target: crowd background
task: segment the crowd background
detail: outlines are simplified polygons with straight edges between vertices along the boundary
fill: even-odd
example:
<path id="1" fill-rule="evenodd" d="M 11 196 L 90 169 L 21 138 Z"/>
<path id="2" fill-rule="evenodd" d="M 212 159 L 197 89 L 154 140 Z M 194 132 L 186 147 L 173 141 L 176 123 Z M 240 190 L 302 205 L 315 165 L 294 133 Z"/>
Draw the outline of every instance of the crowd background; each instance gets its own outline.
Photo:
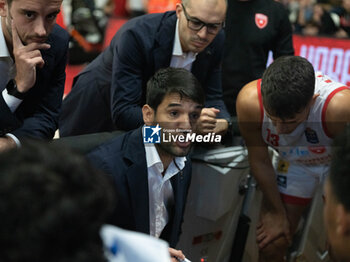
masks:
<path id="1" fill-rule="evenodd" d="M 178 0 L 169 1 L 167 0 L 139 0 L 139 2 L 132 0 L 126 0 L 123 2 L 119 0 L 64 0 L 61 17 L 59 22 L 70 34 L 69 59 L 69 66 L 76 65 L 80 66 L 76 72 L 69 73 L 71 67 L 67 67 L 68 75 L 66 86 L 71 87 L 72 83 L 68 80 L 74 77 L 87 63 L 91 61 L 109 44 L 108 37 L 112 36 L 124 22 L 133 17 L 148 13 L 161 12 L 168 10 L 173 10 L 175 6 L 179 7 Z M 334 3 L 322 2 L 317 2 L 310 0 L 303 0 L 279 3 L 270 0 L 273 4 L 283 5 L 287 11 L 282 17 L 292 24 L 292 31 L 289 25 L 289 40 L 291 46 L 291 33 L 309 36 L 320 36 L 335 37 L 344 39 L 348 38 L 347 15 L 348 17 L 347 5 L 350 5 L 346 1 Z M 264 26 L 260 26 L 255 13 L 255 24 L 259 29 L 263 29 L 266 25 L 266 19 Z M 211 24 L 202 23 L 209 31 Z M 111 27 L 111 21 L 118 25 L 115 27 Z M 222 13 L 220 22 L 225 18 Z M 248 0 L 247 2 L 254 2 L 259 0 Z M 187 21 L 191 21 L 190 20 L 185 13 Z M 348 70 L 349 66 L 342 66 Z M 238 39 L 241 36 L 236 34 Z M 238 48 L 240 53 L 242 49 Z M 187 26 L 193 30 L 197 30 Z M 262 64 L 265 65 L 266 61 Z M 232 45 L 226 45 L 232 47 Z"/>
<path id="2" fill-rule="evenodd" d="M 93 60 L 108 44 L 112 37 L 122 24 L 130 18 L 148 13 L 161 12 L 168 10 L 174 10 L 176 3 L 181 0 L 64 0 L 58 23 L 66 28 L 70 33 L 71 37 L 65 94 L 67 94 L 71 89 L 73 77 L 89 62 Z M 345 40 L 350 36 L 350 0 L 278 0 L 285 6 L 295 35 L 307 36 L 332 37 Z"/>
<path id="3" fill-rule="evenodd" d="M 350 36 L 350 0 L 278 0 L 284 5 L 287 10 L 289 15 L 289 19 L 293 26 L 294 33 L 306 35 L 319 35 L 346 38 Z M 63 3 L 65 10 L 71 8 L 76 11 L 81 7 L 89 8 L 89 5 L 95 7 L 94 11 L 96 16 L 101 15 L 96 13 L 102 11 L 107 17 L 131 18 L 142 14 L 162 12 L 170 10 L 175 10 L 175 5 L 181 0 L 64 0 Z M 65 21 L 75 26 L 79 21 L 71 17 L 65 17 Z M 74 15 L 76 19 L 77 13 L 72 12 L 69 16 Z"/>

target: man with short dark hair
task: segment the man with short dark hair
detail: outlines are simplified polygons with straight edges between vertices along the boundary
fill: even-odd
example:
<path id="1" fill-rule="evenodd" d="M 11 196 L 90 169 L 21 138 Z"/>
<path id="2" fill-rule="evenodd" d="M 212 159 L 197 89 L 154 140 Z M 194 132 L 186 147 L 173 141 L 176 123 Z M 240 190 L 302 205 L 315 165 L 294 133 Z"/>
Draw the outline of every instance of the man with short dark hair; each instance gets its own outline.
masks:
<path id="1" fill-rule="evenodd" d="M 45 143 L 32 142 L 23 144 L 21 148 L 2 153 L 0 157 L 0 214 L 1 218 L 0 237 L 1 250 L 0 255 L 0 261 L 19 262 L 30 261 L 45 262 L 49 261 L 68 262 L 105 262 L 102 241 L 100 237 L 100 229 L 114 205 L 115 197 L 112 186 L 106 176 L 96 170 L 81 156 L 59 146 Z"/>
<path id="2" fill-rule="evenodd" d="M 56 17 L 60 10 L 62 0 L 0 0 L 0 92 L 0 147 L 1 151 L 20 145 L 22 138 L 29 137 L 41 139 L 52 139 L 57 128 L 65 80 L 65 70 L 69 37 L 68 33 L 56 24 Z"/>
<path id="3" fill-rule="evenodd" d="M 347 126 L 344 132 L 334 140 L 332 151 L 332 159 L 331 163 L 330 174 L 325 184 L 325 194 L 324 217 L 328 238 L 329 249 L 331 257 L 336 261 L 350 261 L 350 196 L 349 192 L 350 184 L 350 126 Z"/>
<path id="4" fill-rule="evenodd" d="M 204 101 L 204 94 L 197 79 L 191 73 L 184 69 L 167 68 L 159 71 L 150 79 L 147 85 L 147 103 L 142 108 L 143 119 L 146 126 L 124 134 L 105 144 L 87 155 L 93 165 L 113 177 L 118 195 L 118 202 L 115 208 L 117 214 L 111 219 L 110 223 L 123 228 L 141 232 L 161 238 L 169 242 L 170 247 L 175 248 L 179 238 L 186 200 L 191 178 L 191 166 L 190 159 L 186 157 L 191 147 L 191 141 L 179 139 L 166 141 L 161 140 L 156 143 L 147 143 L 147 130 L 151 128 L 150 136 L 156 133 L 161 134 L 167 133 L 171 136 L 185 136 L 193 131 L 200 116 Z M 181 252 L 171 249 L 171 255 L 180 258 L 184 258 Z"/>
<path id="5" fill-rule="evenodd" d="M 170 258 L 168 250 L 168 246 L 165 242 L 140 233 L 130 232 L 104 223 L 111 212 L 117 199 L 111 182 L 106 175 L 92 167 L 83 156 L 72 151 L 58 143 L 45 143 L 37 141 L 25 142 L 21 147 L 1 153 L 0 162 L 0 213 L 2 225 L 0 229 L 0 261 L 15 262 L 25 262 L 29 261 L 44 262 L 50 261 L 61 262 L 95 262 L 118 261 L 122 256 L 126 261 L 151 262 L 169 262 Z"/>
<path id="6" fill-rule="evenodd" d="M 176 5 L 176 11 L 146 15 L 129 20 L 117 33 L 106 50 L 83 70 L 75 79 L 72 90 L 63 101 L 63 112 L 60 118 L 60 136 L 68 136 L 115 130 L 113 129 L 131 130 L 143 125 L 142 110 L 146 97 L 146 84 L 150 77 L 159 69 L 169 67 L 184 68 L 193 73 L 200 82 L 205 92 L 206 98 L 206 108 L 203 109 L 198 123 L 201 127 L 200 131 L 204 133 L 216 132 L 224 133 L 228 128 L 229 115 L 222 99 L 221 76 L 221 62 L 223 50 L 224 33 L 221 29 L 224 25 L 227 4 L 225 0 L 187 0 Z"/>
<path id="7" fill-rule="evenodd" d="M 328 172 L 328 167 L 330 160 L 330 146 L 332 142 L 332 138 L 342 131 L 346 123 L 350 121 L 350 92 L 349 88 L 314 70 L 311 64 L 306 59 L 301 57 L 286 56 L 277 59 L 271 64 L 260 79 L 249 83 L 240 92 L 237 101 L 237 112 L 240 129 L 247 145 L 251 170 L 263 193 L 263 201 L 260 222 L 257 229 L 257 240 L 260 250 L 259 261 L 283 261 L 286 250 L 298 225 L 301 216 L 313 196 L 316 186 Z M 268 147 L 275 149 L 272 160 L 269 155 Z"/>

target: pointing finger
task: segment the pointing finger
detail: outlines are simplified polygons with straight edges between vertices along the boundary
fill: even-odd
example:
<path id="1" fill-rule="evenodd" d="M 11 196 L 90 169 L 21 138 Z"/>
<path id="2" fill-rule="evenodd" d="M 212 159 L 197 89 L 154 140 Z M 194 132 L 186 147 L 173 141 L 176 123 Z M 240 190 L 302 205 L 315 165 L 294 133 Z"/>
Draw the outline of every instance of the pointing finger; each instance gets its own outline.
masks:
<path id="1" fill-rule="evenodd" d="M 45 50 L 50 48 L 51 47 L 50 44 L 44 43 L 40 43 L 32 42 L 34 43 L 29 43 L 31 44 L 26 45 L 26 49 L 29 53 L 29 51 L 38 50 Z"/>
<path id="2" fill-rule="evenodd" d="M 13 20 L 11 20 L 12 34 L 13 45 L 14 49 L 21 47 L 23 47 L 24 46 L 19 36 L 15 25 Z"/>

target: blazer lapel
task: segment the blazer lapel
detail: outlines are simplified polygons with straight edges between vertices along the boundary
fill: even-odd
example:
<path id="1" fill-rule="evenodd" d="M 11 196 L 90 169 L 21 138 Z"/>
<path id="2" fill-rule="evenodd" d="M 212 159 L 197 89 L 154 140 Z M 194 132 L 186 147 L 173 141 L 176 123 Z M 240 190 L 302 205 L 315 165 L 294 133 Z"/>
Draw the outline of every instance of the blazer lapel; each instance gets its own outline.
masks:
<path id="1" fill-rule="evenodd" d="M 54 55 L 52 51 L 54 45 L 53 40 L 51 36 L 50 35 L 46 43 L 49 44 L 50 44 L 51 47 L 49 49 L 41 50 L 42 56 L 45 62 L 43 69 L 45 68 L 49 68 L 55 66 L 51 63 L 54 63 Z"/>
<path id="2" fill-rule="evenodd" d="M 127 171 L 127 180 L 129 185 L 131 201 L 132 205 L 132 211 L 134 215 L 135 221 L 136 230 L 144 233 L 149 234 L 150 233 L 149 224 L 149 207 L 148 184 L 148 178 L 146 158 L 145 153 L 144 146 L 142 142 L 142 138 L 141 127 L 132 133 L 129 138 L 125 156 L 131 163 Z"/>
<path id="3" fill-rule="evenodd" d="M 172 53 L 175 34 L 176 21 L 177 19 L 175 12 L 174 13 L 174 14 L 165 17 L 162 25 L 156 37 L 156 44 L 154 50 L 154 59 L 155 71 L 156 71 L 161 68 L 168 67 L 170 64 Z"/>
<path id="4" fill-rule="evenodd" d="M 182 216 L 182 209 L 185 203 L 183 203 L 184 186 L 183 183 L 183 170 L 171 178 L 171 183 L 173 188 L 174 196 L 174 202 L 175 200 L 174 206 L 173 223 L 172 234 L 176 233 L 177 235 L 177 224 L 181 222 Z M 176 236 L 171 236 L 174 237 Z"/>
<path id="5" fill-rule="evenodd" d="M 199 53 L 198 54 L 194 63 L 193 63 L 191 72 L 196 76 L 199 81 L 199 82 L 203 83 L 207 76 L 208 69 L 210 65 L 210 62 L 212 58 L 212 53 L 211 48 L 209 45 L 203 52 Z"/>
<path id="6" fill-rule="evenodd" d="M 55 58 L 53 53 L 52 50 L 54 44 L 52 43 L 52 39 L 49 37 L 48 41 L 46 43 L 50 44 L 51 46 L 50 48 L 45 50 L 41 50 L 41 54 L 45 64 L 43 68 L 39 68 L 37 71 L 37 79 L 42 79 L 41 81 L 36 81 L 36 85 L 38 85 L 40 83 L 44 82 L 44 79 L 49 79 L 51 75 L 51 72 L 54 72 L 55 62 Z"/>

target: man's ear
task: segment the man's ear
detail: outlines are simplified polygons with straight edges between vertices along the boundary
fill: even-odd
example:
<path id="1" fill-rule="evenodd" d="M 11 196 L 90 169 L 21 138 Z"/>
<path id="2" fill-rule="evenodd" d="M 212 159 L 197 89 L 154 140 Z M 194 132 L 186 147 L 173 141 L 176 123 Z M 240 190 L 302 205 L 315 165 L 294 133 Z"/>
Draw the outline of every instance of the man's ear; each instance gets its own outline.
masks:
<path id="1" fill-rule="evenodd" d="M 154 123 L 155 112 L 154 109 L 153 109 L 147 104 L 145 104 L 142 108 L 143 120 L 145 124 L 150 126 L 151 125 Z"/>
<path id="2" fill-rule="evenodd" d="M 179 19 L 181 12 L 183 12 L 183 9 L 181 3 L 177 3 L 176 6 L 176 10 L 175 8 L 177 17 Z"/>
<path id="3" fill-rule="evenodd" d="M 8 7 L 7 0 L 0 0 L 0 16 L 2 17 L 6 17 L 7 15 L 7 9 Z"/>

